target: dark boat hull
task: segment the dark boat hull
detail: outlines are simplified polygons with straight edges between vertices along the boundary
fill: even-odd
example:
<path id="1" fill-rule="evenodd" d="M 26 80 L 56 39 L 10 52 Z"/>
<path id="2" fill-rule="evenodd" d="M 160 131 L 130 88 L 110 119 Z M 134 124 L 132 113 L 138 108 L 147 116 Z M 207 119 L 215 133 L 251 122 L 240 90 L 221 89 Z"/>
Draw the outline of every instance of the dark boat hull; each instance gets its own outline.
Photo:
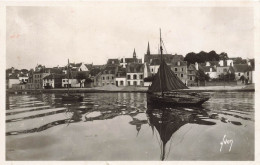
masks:
<path id="1" fill-rule="evenodd" d="M 63 95 L 62 97 L 62 101 L 67 102 L 76 102 L 83 101 L 83 96 L 79 95 Z"/>
<path id="2" fill-rule="evenodd" d="M 210 97 L 198 97 L 194 96 L 186 97 L 182 97 L 166 96 L 162 97 L 159 95 L 154 94 L 150 93 L 147 93 L 147 103 L 151 105 L 160 106 L 183 106 L 181 107 L 201 106 L 202 104 L 210 99 Z"/>

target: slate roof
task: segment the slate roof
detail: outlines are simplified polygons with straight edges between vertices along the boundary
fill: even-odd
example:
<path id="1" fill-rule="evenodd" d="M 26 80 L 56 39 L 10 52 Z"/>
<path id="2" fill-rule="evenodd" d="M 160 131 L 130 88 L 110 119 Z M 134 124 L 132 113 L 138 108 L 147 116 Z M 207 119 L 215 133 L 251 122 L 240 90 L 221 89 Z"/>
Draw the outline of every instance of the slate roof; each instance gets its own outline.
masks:
<path id="1" fill-rule="evenodd" d="M 152 62 L 149 64 L 152 66 L 156 65 L 160 65 L 160 61 L 162 60 L 156 59 L 152 59 Z"/>
<path id="2" fill-rule="evenodd" d="M 144 65 L 143 64 L 135 63 L 130 63 L 132 64 L 128 64 L 126 68 L 128 69 L 126 69 L 127 73 L 143 73 L 144 69 Z"/>
<path id="3" fill-rule="evenodd" d="M 174 54 L 176 55 L 168 54 L 163 54 L 163 57 L 166 63 L 172 63 L 174 61 L 183 61 L 184 59 L 185 58 L 181 55 Z M 145 54 L 144 61 L 145 62 L 151 63 L 150 62 L 150 60 L 153 59 L 159 59 L 159 60 L 161 59 L 161 55 L 159 54 Z"/>
<path id="4" fill-rule="evenodd" d="M 126 68 L 120 67 L 119 67 L 117 72 L 116 77 L 125 77 L 126 75 Z"/>
<path id="5" fill-rule="evenodd" d="M 107 63 L 108 65 L 113 64 L 118 64 L 119 66 L 120 62 L 119 59 L 108 59 Z"/>
<path id="6" fill-rule="evenodd" d="M 187 61 L 177 61 L 173 61 L 172 64 L 172 66 L 182 66 L 187 66 Z M 181 64 L 179 65 L 178 64 L 178 62 Z"/>
<path id="7" fill-rule="evenodd" d="M 61 79 L 66 78 L 66 75 L 64 74 L 51 74 L 49 75 L 44 77 L 43 79 Z"/>
<path id="8" fill-rule="evenodd" d="M 91 76 L 95 76 L 102 70 L 99 68 L 92 68 L 90 71 Z"/>
<path id="9" fill-rule="evenodd" d="M 101 70 L 102 74 L 115 74 L 118 66 L 114 65 L 107 65 L 102 71 Z"/>
<path id="10" fill-rule="evenodd" d="M 234 66 L 233 67 L 235 72 L 245 72 L 252 71 L 252 67 L 247 64 L 234 64 Z"/>
<path id="11" fill-rule="evenodd" d="M 18 79 L 17 75 L 15 74 L 11 74 L 13 75 L 8 76 L 8 79 Z"/>
<path id="12" fill-rule="evenodd" d="M 77 68 L 81 66 L 83 64 L 81 63 L 70 63 L 69 66 L 72 67 L 77 67 Z"/>
<path id="13" fill-rule="evenodd" d="M 125 58 L 125 63 L 132 63 L 137 62 L 138 63 L 142 63 L 142 59 L 132 58 Z M 123 63 L 123 58 L 121 58 L 120 62 Z"/>
<path id="14" fill-rule="evenodd" d="M 91 70 L 93 66 L 93 64 L 85 64 L 85 65 L 89 71 L 90 70 Z"/>

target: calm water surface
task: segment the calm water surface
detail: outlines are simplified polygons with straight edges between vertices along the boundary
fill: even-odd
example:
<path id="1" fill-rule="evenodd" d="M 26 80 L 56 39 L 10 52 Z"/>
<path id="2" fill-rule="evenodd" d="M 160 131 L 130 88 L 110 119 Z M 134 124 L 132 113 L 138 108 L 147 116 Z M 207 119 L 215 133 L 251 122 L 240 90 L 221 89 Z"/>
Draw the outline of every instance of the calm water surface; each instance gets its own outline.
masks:
<path id="1" fill-rule="evenodd" d="M 209 101 L 203 104 L 203 107 L 197 108 L 190 107 L 186 108 L 175 107 L 171 108 L 152 107 L 147 104 L 146 93 L 85 93 L 83 102 L 70 104 L 61 102 L 61 95 L 55 94 L 27 95 L 10 95 L 6 97 L 6 159 L 9 160 L 254 160 L 254 93 L 248 92 L 215 92 L 209 93 L 212 97 Z"/>

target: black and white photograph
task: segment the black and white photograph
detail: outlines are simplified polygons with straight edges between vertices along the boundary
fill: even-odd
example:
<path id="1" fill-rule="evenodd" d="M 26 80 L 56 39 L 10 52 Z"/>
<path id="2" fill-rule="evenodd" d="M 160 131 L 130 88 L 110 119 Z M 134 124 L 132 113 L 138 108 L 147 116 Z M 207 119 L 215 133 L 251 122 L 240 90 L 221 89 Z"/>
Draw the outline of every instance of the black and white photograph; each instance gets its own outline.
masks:
<path id="1" fill-rule="evenodd" d="M 257 78 L 256 69 L 256 8 L 252 5 L 197 5 L 190 3 L 179 5 L 175 2 L 143 1 L 89 1 L 82 3 L 59 5 L 6 5 L 5 10 L 5 52 L 6 66 L 1 68 L 5 71 L 4 83 L 5 109 L 4 116 L 5 162 L 22 161 L 252 161 L 256 161 L 255 114 L 255 90 Z"/>

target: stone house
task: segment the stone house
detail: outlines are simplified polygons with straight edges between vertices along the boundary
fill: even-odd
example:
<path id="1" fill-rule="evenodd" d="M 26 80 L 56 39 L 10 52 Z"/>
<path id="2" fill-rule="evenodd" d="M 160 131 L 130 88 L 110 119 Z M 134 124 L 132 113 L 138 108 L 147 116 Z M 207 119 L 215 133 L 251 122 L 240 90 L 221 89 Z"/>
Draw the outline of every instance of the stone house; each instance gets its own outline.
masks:
<path id="1" fill-rule="evenodd" d="M 132 64 L 128 64 L 126 69 L 127 83 L 128 86 L 143 86 L 144 82 L 144 64 L 134 63 L 130 63 Z"/>

